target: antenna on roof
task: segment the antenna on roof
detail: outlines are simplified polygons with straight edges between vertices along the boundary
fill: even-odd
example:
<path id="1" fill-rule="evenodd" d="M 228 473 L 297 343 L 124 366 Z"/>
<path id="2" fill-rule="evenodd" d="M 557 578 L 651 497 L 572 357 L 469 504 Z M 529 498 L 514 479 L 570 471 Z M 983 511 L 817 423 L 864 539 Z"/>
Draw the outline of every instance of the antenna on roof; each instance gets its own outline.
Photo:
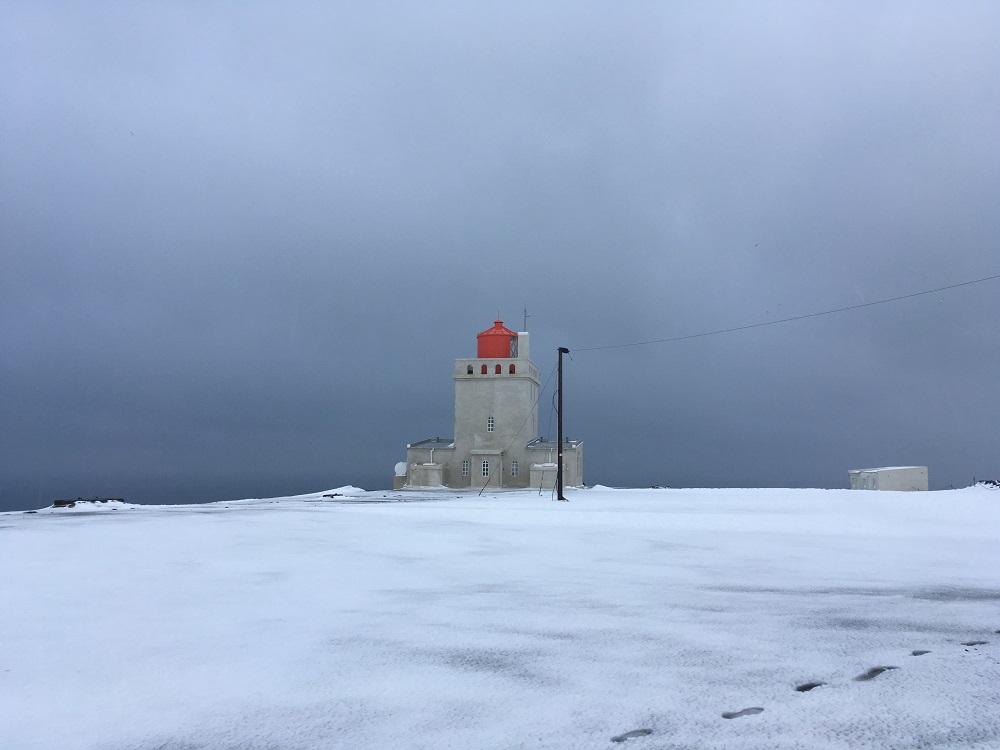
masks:
<path id="1" fill-rule="evenodd" d="M 527 317 L 531 317 L 528 313 L 526 307 L 523 311 L 524 320 L 522 329 L 520 330 L 527 332 Z"/>

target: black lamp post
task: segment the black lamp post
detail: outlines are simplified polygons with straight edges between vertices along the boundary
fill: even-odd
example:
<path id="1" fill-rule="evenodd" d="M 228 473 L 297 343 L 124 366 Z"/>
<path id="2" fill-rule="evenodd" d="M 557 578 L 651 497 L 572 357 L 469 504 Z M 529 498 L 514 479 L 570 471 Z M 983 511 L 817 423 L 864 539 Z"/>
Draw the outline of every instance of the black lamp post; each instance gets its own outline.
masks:
<path id="1" fill-rule="evenodd" d="M 563 423 L 562 419 L 563 413 L 563 354 L 568 354 L 569 350 L 564 347 L 558 347 L 558 390 L 557 423 L 557 439 L 558 443 L 557 454 L 557 500 L 562 501 L 567 501 L 563 494 L 563 451 L 564 447 L 563 438 Z"/>

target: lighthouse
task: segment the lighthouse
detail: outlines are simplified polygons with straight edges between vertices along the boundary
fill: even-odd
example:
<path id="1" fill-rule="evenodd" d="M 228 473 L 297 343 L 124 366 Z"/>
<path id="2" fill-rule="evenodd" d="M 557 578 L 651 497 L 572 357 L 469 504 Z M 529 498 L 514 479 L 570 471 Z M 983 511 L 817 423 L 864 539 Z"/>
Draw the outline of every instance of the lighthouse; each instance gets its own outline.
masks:
<path id="1" fill-rule="evenodd" d="M 395 487 L 510 488 L 536 487 L 549 490 L 555 483 L 558 455 L 556 441 L 538 437 L 538 402 L 540 385 L 537 366 L 529 358 L 529 333 L 509 330 L 497 319 L 492 327 L 478 333 L 476 358 L 456 358 L 453 373 L 455 399 L 454 408 L 454 437 L 426 439 L 407 445 L 407 459 L 396 466 Z M 582 441 L 566 440 L 563 447 L 564 481 L 567 486 L 582 485 Z"/>

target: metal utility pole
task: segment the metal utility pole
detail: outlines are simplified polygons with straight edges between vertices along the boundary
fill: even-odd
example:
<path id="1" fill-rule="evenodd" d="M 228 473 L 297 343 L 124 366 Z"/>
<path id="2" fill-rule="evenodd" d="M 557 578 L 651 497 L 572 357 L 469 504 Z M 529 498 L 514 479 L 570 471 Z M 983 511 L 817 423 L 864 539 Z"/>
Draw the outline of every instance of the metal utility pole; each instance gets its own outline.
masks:
<path id="1" fill-rule="evenodd" d="M 557 500 L 562 501 L 567 501 L 563 494 L 563 423 L 562 419 L 563 413 L 563 354 L 568 354 L 569 350 L 564 347 L 558 347 L 558 380 L 557 435 L 558 446 L 557 451 Z"/>

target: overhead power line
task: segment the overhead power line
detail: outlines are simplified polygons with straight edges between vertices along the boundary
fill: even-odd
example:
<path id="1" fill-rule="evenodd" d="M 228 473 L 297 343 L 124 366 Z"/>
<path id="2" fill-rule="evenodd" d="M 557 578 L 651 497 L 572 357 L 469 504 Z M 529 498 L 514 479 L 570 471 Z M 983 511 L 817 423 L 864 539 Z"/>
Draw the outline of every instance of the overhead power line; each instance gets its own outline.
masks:
<path id="1" fill-rule="evenodd" d="M 936 293 L 993 280 L 1000 279 L 1000 274 L 990 276 L 899 296 L 847 306 L 839 308 L 768 321 L 697 333 L 651 340 L 592 347 L 573 348 L 573 352 L 582 352 L 649 345 L 679 341 L 747 330 L 840 313 Z"/>

